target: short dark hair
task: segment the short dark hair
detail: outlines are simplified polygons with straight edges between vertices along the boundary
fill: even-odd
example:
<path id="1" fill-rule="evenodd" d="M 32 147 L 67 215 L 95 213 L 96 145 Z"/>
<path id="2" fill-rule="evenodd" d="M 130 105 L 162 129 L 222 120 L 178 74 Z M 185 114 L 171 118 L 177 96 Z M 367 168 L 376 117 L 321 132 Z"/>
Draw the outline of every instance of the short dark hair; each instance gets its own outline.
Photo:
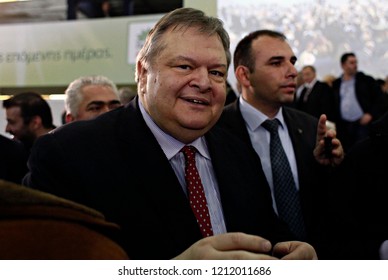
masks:
<path id="1" fill-rule="evenodd" d="M 3 107 L 7 109 L 13 107 L 20 107 L 21 112 L 21 116 L 23 119 L 24 124 L 29 124 L 33 117 L 38 116 L 42 119 L 42 123 L 45 128 L 56 128 L 53 124 L 53 120 L 51 110 L 49 104 L 44 100 L 40 94 L 33 92 L 25 92 L 17 94 L 10 98 L 3 101 Z"/>
<path id="2" fill-rule="evenodd" d="M 253 73 L 255 65 L 255 60 L 252 51 L 252 42 L 256 39 L 263 36 L 267 36 L 283 40 L 287 40 L 286 36 L 282 33 L 275 31 L 271 30 L 267 30 L 258 30 L 250 33 L 243 38 L 237 45 L 235 49 L 234 56 L 234 70 L 237 66 L 241 65 L 246 66 Z"/>
<path id="3" fill-rule="evenodd" d="M 340 63 L 341 61 L 341 65 L 345 63 L 349 57 L 356 57 L 355 53 L 351 52 L 347 52 L 349 53 L 345 53 L 341 56 Z"/>
<path id="4" fill-rule="evenodd" d="M 302 70 L 307 69 L 311 69 L 315 74 L 316 72 L 316 68 L 312 65 L 305 65 L 302 69 Z"/>

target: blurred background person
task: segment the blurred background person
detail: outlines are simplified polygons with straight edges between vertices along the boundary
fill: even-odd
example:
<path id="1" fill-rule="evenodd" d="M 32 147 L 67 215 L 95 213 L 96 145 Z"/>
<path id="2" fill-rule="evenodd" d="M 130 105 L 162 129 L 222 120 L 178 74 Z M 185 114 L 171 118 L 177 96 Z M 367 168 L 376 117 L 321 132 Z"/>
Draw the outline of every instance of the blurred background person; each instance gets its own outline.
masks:
<path id="1" fill-rule="evenodd" d="M 333 83 L 333 82 L 336 78 L 335 76 L 331 74 L 329 74 L 325 75 L 322 79 L 322 83 L 323 82 L 327 84 L 331 87 L 332 87 Z"/>
<path id="2" fill-rule="evenodd" d="M 6 117 L 7 123 L 6 128 L 6 132 L 11 134 L 17 140 L 24 144 L 26 150 L 29 151 L 37 138 L 47 133 L 55 128 L 50 107 L 40 94 L 33 92 L 25 92 L 23 93 L 17 94 L 10 98 L 3 101 L 3 106 L 6 111 Z"/>
<path id="3" fill-rule="evenodd" d="M 388 225 L 387 221 L 388 211 L 386 204 L 388 195 L 386 166 L 388 155 L 388 112 L 371 124 L 369 136 L 364 140 L 354 145 L 346 156 L 344 161 L 335 172 L 335 176 L 328 188 L 331 194 L 328 203 L 332 208 L 331 215 L 327 222 L 334 224 L 330 228 L 330 238 L 326 248 L 336 255 L 335 259 L 358 259 L 362 260 L 373 259 L 388 259 Z"/>
<path id="4" fill-rule="evenodd" d="M 366 75 L 362 72 L 358 71 L 358 60 L 354 53 L 351 52 L 342 54 L 340 61 L 343 74 L 333 82 L 333 90 L 335 101 L 335 109 L 338 116 L 337 125 L 338 137 L 342 142 L 346 152 L 357 142 L 366 138 L 368 134 L 369 124 L 380 117 L 382 112 L 381 105 L 382 97 L 382 93 L 376 81 L 373 77 Z"/>
<path id="5" fill-rule="evenodd" d="M 137 94 L 137 92 L 131 88 L 129 87 L 123 87 L 119 89 L 119 98 L 122 105 L 124 105 L 131 101 Z"/>
<path id="6" fill-rule="evenodd" d="M 85 76 L 77 79 L 70 83 L 65 92 L 65 106 L 66 114 L 65 119 L 66 123 L 74 121 L 91 119 L 111 110 L 122 106 L 116 85 L 106 77 L 102 76 Z"/>
<path id="7" fill-rule="evenodd" d="M 13 141 L 4 136 L 0 135 L 0 179 L 20 184 L 22 179 L 27 171 L 27 154 L 22 144 L 16 141 Z"/>
<path id="8" fill-rule="evenodd" d="M 107 0 L 67 0 L 67 18 L 68 20 L 77 19 L 77 13 L 80 12 L 89 18 L 99 18 L 107 16 L 109 13 L 109 1 Z"/>
<path id="9" fill-rule="evenodd" d="M 78 18 L 78 13 L 80 13 L 84 16 L 88 18 L 97 18 L 119 16 L 128 16 L 133 14 L 134 10 L 134 0 L 67 0 L 67 20 L 73 20 Z"/>
<path id="10" fill-rule="evenodd" d="M 303 111 L 318 118 L 325 113 L 329 121 L 335 122 L 334 105 L 334 97 L 330 86 L 325 83 L 318 80 L 315 67 L 311 65 L 306 65 L 301 69 L 303 84 L 297 89 L 294 102 L 296 109 Z"/>

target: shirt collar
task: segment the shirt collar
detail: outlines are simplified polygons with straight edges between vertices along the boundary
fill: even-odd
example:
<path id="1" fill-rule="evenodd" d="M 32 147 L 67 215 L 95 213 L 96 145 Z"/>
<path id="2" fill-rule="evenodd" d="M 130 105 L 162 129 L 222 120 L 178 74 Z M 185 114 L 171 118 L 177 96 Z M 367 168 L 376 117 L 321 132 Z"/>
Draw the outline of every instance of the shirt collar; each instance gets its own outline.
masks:
<path id="1" fill-rule="evenodd" d="M 145 109 L 140 99 L 139 100 L 139 105 L 141 113 L 147 125 L 155 137 L 157 141 L 161 147 L 167 158 L 169 160 L 177 154 L 186 144 L 179 141 L 170 135 L 166 133 L 154 122 L 152 118 Z M 203 136 L 198 138 L 191 143 L 186 145 L 191 145 L 195 147 L 202 156 L 210 160 L 210 155 L 207 147 L 205 137 Z"/>
<path id="2" fill-rule="evenodd" d="M 240 96 L 239 100 L 241 113 L 248 127 L 251 131 L 255 131 L 265 120 L 269 119 L 267 116 L 257 109 L 255 108 L 246 101 Z M 279 120 L 282 127 L 285 127 L 285 124 L 282 112 L 282 108 L 281 106 L 278 112 L 275 117 Z"/>
<path id="3" fill-rule="evenodd" d="M 310 83 L 306 83 L 303 85 L 309 89 L 313 88 L 313 87 L 317 81 L 316 77 L 315 79 L 313 79 Z"/>

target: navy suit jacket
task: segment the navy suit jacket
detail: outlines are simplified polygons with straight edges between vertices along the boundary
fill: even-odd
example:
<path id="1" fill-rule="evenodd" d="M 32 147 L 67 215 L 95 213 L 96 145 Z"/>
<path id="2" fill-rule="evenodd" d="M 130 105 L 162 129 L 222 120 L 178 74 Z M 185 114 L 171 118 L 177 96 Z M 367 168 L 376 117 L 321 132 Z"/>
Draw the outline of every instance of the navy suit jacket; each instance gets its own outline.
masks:
<path id="1" fill-rule="evenodd" d="M 29 162 L 30 173 L 26 176 L 23 184 L 70 199 L 101 211 L 107 219 L 120 225 L 122 230 L 118 240 L 131 259 L 166 259 L 174 257 L 182 252 L 202 237 L 195 218 L 180 184 L 169 162 L 152 133 L 147 126 L 138 107 L 138 99 L 136 98 L 126 106 L 102 115 L 94 120 L 75 122 L 61 127 L 39 139 L 34 146 Z M 273 212 L 268 186 L 263 173 L 254 166 L 261 165 L 240 140 L 222 130 L 215 127 L 205 135 L 219 186 L 222 206 L 228 232 L 237 231 L 260 235 L 274 242 L 290 238 L 289 233 Z"/>
<path id="2" fill-rule="evenodd" d="M 318 164 L 312 154 L 316 144 L 316 136 L 318 120 L 310 115 L 292 108 L 287 107 L 283 107 L 283 114 L 293 146 L 297 165 L 301 201 L 303 214 L 307 231 L 307 241 L 314 245 L 319 254 L 319 245 L 321 238 L 321 220 L 327 208 L 325 204 L 327 195 L 325 188 L 326 181 L 328 177 L 328 169 Z M 218 123 L 218 124 L 237 136 L 250 146 L 251 152 L 257 155 L 253 147 L 250 137 L 240 110 L 239 100 L 225 107 L 224 111 Z"/>

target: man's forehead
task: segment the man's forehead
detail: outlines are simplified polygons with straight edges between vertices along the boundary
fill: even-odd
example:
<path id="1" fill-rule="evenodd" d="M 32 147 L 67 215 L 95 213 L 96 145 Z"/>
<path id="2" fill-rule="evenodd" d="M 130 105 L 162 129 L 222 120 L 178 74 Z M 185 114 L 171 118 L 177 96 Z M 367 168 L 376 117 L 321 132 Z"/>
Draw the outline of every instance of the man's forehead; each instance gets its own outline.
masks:
<path id="1" fill-rule="evenodd" d="M 357 58 L 353 56 L 349 56 L 345 62 L 348 63 L 352 63 L 357 62 Z"/>
<path id="2" fill-rule="evenodd" d="M 6 112 L 8 113 L 15 114 L 19 114 L 21 113 L 21 109 L 20 106 L 14 105 L 16 106 L 12 106 L 8 108 L 6 108 Z"/>
<path id="3" fill-rule="evenodd" d="M 107 99 L 118 98 L 114 92 L 113 89 L 107 86 L 101 86 L 103 85 L 98 86 L 94 85 L 89 85 L 89 87 L 83 89 L 82 93 L 84 98 L 88 100 L 98 100 L 102 99 L 106 100 Z"/>
<path id="4" fill-rule="evenodd" d="M 216 63 L 227 66 L 227 56 L 221 40 L 217 34 L 213 34 L 211 35 L 201 32 L 191 26 L 190 28 L 183 30 L 174 30 L 169 34 L 174 34 L 173 36 L 169 36 L 165 33 L 163 38 L 161 39 L 160 43 L 162 47 L 158 57 L 167 57 L 168 59 L 181 60 L 187 60 L 194 59 L 194 60 L 200 56 L 203 57 L 204 53 L 199 51 L 204 49 L 208 50 L 212 50 L 215 52 L 205 52 L 212 55 L 216 60 L 220 60 Z M 203 36 L 207 38 L 202 39 L 197 45 L 198 39 L 194 39 L 195 36 Z M 177 40 L 181 39 L 182 36 L 186 36 L 182 43 L 177 44 Z M 213 41 L 215 37 L 218 41 Z M 195 40 L 190 42 L 191 39 Z"/>
<path id="5" fill-rule="evenodd" d="M 268 56 L 277 58 L 286 57 L 291 57 L 296 58 L 296 57 L 291 47 L 288 42 L 279 38 L 276 38 L 268 36 L 262 36 L 252 41 L 253 50 L 259 53 L 264 54 L 264 53 Z M 273 46 L 268 46 L 271 45 Z"/>

